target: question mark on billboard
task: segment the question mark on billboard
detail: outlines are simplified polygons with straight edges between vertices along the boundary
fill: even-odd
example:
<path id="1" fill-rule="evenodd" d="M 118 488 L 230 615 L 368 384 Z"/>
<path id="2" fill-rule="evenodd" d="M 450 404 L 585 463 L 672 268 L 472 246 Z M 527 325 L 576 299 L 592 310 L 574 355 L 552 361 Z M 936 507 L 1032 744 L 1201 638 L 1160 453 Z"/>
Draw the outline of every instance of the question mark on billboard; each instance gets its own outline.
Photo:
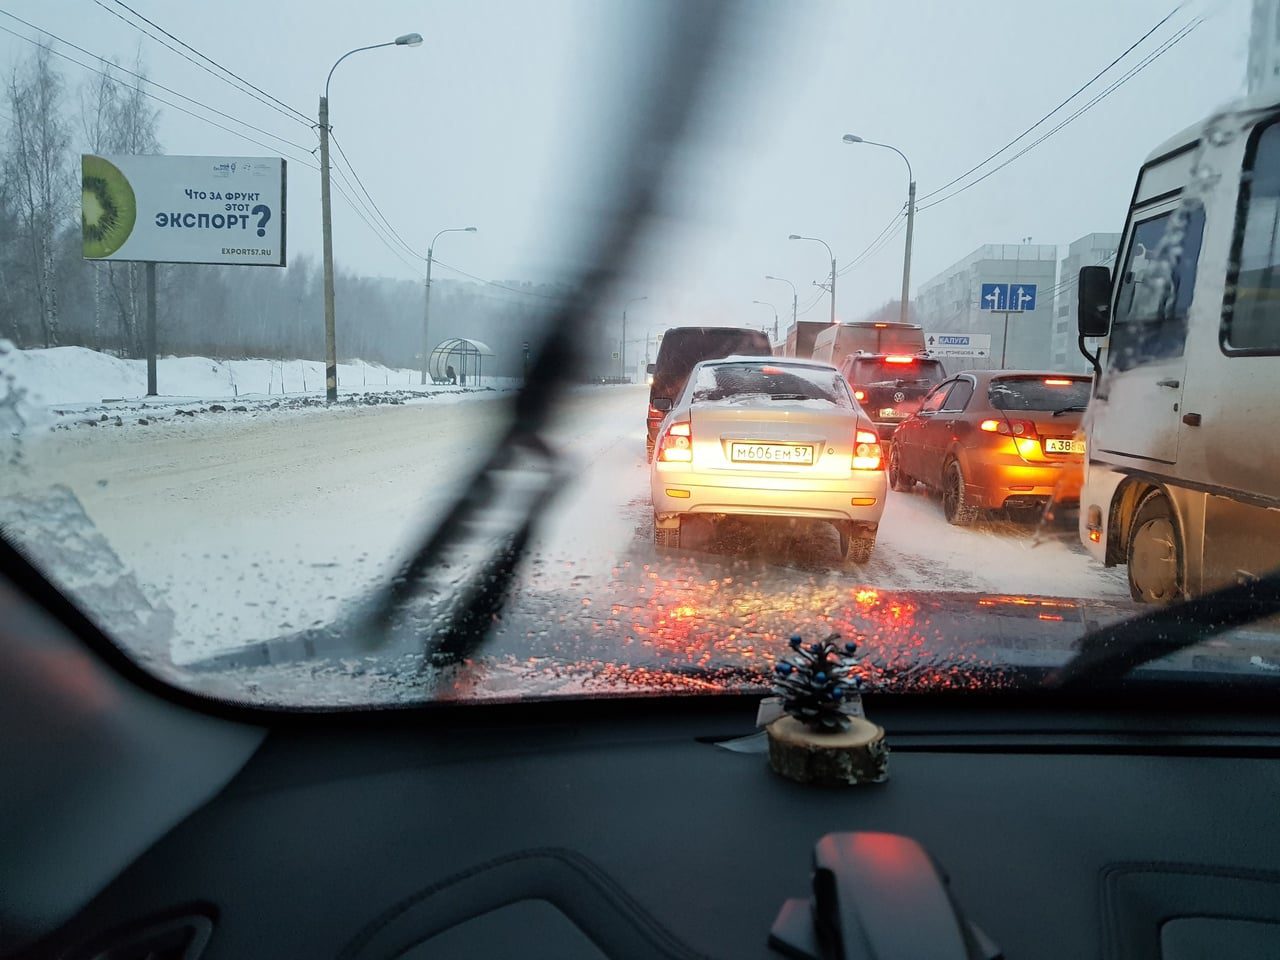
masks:
<path id="1" fill-rule="evenodd" d="M 270 210 L 266 205 L 258 204 L 253 207 L 250 212 L 250 216 L 261 215 L 257 225 L 257 236 L 261 237 L 265 236 L 265 226 L 272 216 Z"/>

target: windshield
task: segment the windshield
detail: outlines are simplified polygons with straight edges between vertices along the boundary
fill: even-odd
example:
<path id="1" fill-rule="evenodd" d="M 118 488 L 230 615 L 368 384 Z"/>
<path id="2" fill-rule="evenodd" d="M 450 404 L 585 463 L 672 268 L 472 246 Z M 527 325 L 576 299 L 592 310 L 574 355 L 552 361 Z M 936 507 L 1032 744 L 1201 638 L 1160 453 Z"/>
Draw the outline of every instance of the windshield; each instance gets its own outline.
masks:
<path id="1" fill-rule="evenodd" d="M 693 403 L 756 397 L 771 399 L 816 400 L 847 408 L 852 408 L 852 401 L 843 380 L 835 370 L 794 365 L 771 364 L 731 363 L 703 365 L 699 370 L 693 384 L 691 399 Z"/>
<path id="2" fill-rule="evenodd" d="M 900 381 L 915 383 L 939 383 L 946 376 L 940 361 L 911 358 L 892 359 L 858 360 L 854 362 L 852 374 L 854 383 L 862 385 Z"/>
<path id="3" fill-rule="evenodd" d="M 32 567 L 143 668 L 186 690 L 274 708 L 320 710 L 434 702 L 760 693 L 793 634 L 858 642 L 866 689 L 896 693 L 1033 691 L 1096 630 L 1266 578 L 1280 567 L 1280 454 L 1267 427 L 1280 387 L 1280 77 L 1274 34 L 1251 0 L 1050 4 L 868 4 L 554 0 L 362 6 L 323 0 L 197 4 L 10 0 L 0 25 L 0 555 L 7 570 Z M 1273 625 L 1254 617 L 1125 681 L 1231 684 L 1280 678 Z"/>
<path id="4" fill-rule="evenodd" d="M 1003 377 L 992 380 L 987 391 L 990 405 L 999 410 L 1024 411 L 1051 411 L 1074 408 L 1084 410 L 1089 400 L 1092 380 L 1077 378 L 1049 377 Z"/>

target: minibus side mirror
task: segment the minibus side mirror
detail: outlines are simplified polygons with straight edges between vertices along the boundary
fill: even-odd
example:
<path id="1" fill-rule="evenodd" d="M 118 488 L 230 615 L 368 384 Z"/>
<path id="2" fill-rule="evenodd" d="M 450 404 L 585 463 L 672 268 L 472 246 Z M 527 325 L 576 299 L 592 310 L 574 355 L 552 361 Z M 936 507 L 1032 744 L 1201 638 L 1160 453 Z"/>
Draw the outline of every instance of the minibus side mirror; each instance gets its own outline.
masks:
<path id="1" fill-rule="evenodd" d="M 1080 268 L 1078 286 L 1078 312 L 1077 316 L 1078 332 L 1081 337 L 1102 337 L 1108 334 L 1110 326 L 1110 304 L 1112 280 L 1110 270 L 1107 266 L 1092 265 Z"/>

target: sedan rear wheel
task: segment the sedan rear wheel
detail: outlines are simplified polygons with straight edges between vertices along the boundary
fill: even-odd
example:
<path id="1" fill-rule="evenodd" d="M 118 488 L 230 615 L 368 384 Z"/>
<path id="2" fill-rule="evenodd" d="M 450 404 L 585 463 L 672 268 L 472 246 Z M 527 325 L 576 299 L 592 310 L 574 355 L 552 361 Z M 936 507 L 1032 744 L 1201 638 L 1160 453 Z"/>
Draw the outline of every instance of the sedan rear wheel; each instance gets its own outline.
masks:
<path id="1" fill-rule="evenodd" d="M 949 523 L 960 526 L 972 524 L 978 517 L 978 507 L 969 501 L 963 471 L 958 461 L 951 460 L 944 471 L 942 497 L 944 515 Z"/>
<path id="2" fill-rule="evenodd" d="M 864 528 L 855 525 L 852 529 L 845 526 L 838 526 L 840 554 L 846 561 L 861 565 L 869 562 L 876 542 L 876 535 L 874 531 L 867 533 Z"/>
<path id="3" fill-rule="evenodd" d="M 902 492 L 913 490 L 916 483 L 916 479 L 902 472 L 900 461 L 900 452 L 898 443 L 891 443 L 889 451 L 888 476 L 893 489 Z"/>

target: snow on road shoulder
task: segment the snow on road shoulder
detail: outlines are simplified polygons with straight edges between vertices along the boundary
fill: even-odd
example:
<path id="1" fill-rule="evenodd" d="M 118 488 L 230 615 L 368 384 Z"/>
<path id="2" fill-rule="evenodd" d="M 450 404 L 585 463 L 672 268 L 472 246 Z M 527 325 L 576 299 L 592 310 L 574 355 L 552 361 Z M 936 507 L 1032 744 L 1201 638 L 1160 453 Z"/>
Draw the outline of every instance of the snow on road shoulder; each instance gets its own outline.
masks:
<path id="1" fill-rule="evenodd" d="M 158 359 L 157 378 L 160 396 L 146 397 L 146 361 L 121 359 L 81 347 L 24 350 L 0 349 L 0 399 L 23 406 L 26 425 L 69 429 L 82 426 L 143 426 L 190 417 L 194 423 L 236 414 L 272 416 L 325 408 L 324 369 L 321 361 L 250 359 L 225 361 L 199 357 L 167 357 Z M 489 377 L 469 385 L 419 385 L 420 372 L 358 362 L 339 365 L 339 405 L 346 407 L 457 402 L 509 392 L 520 386 L 517 379 Z"/>
<path id="2" fill-rule="evenodd" d="M 143 401 L 146 393 L 146 364 L 144 360 L 125 360 L 82 347 L 59 347 L 42 349 L 0 351 L 0 370 L 27 394 L 28 403 L 54 408 L 71 408 L 123 401 Z M 150 402 L 190 400 L 238 401 L 246 398 L 324 395 L 324 365 L 322 361 L 257 359 L 221 360 L 203 357 L 160 357 L 157 363 L 157 382 L 160 396 Z M 477 385 L 420 385 L 420 371 L 358 361 L 338 365 L 339 390 L 343 395 L 373 392 L 424 395 L 458 390 L 462 386 L 508 389 L 518 386 L 518 379 L 486 377 Z"/>

